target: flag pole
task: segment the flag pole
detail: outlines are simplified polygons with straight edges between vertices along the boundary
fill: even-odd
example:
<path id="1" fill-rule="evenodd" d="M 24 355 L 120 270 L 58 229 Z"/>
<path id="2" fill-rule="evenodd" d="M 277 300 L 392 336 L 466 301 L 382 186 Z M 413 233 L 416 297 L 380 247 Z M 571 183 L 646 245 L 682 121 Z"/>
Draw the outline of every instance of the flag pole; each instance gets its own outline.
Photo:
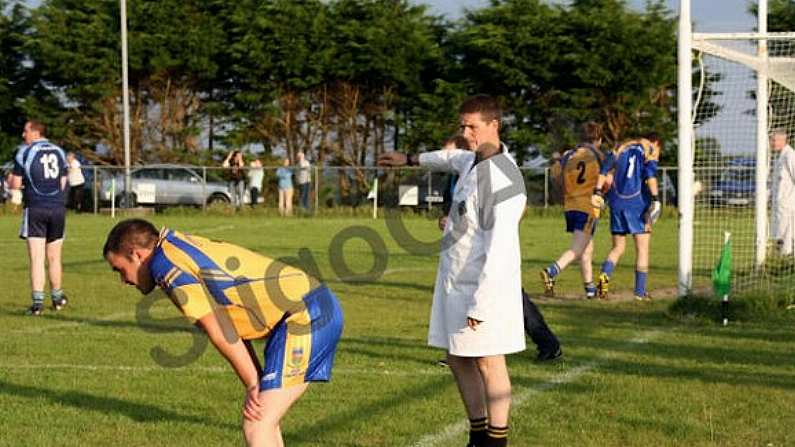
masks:
<path id="1" fill-rule="evenodd" d="M 729 297 L 728 293 L 724 293 L 722 300 L 721 305 L 722 323 L 724 327 L 728 325 Z M 731 236 L 731 232 L 724 232 L 724 247 L 729 241 Z"/>

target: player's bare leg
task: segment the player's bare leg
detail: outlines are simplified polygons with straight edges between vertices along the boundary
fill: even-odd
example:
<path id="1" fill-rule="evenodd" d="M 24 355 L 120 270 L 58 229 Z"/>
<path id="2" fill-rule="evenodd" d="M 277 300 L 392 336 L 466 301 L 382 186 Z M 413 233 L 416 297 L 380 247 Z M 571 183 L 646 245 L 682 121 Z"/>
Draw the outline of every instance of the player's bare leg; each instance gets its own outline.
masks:
<path id="1" fill-rule="evenodd" d="M 62 281 L 62 252 L 63 240 L 61 239 L 46 244 L 46 252 L 48 276 L 49 278 L 51 288 L 56 289 L 61 289 Z"/>
<path id="2" fill-rule="evenodd" d="M 52 304 L 54 310 L 59 310 L 66 306 L 67 301 L 62 289 L 62 256 L 63 238 L 46 244 L 47 267 L 51 290 Z"/>
<path id="3" fill-rule="evenodd" d="M 651 233 L 633 234 L 636 248 L 635 283 L 635 298 L 641 301 L 650 299 L 646 289 L 650 252 L 650 243 Z"/>
<path id="4" fill-rule="evenodd" d="M 592 264 L 593 250 L 593 240 L 591 237 L 580 257 L 581 276 L 583 281 L 586 295 L 586 298 L 591 299 L 596 296 L 597 290 L 593 281 L 593 268 Z"/>
<path id="5" fill-rule="evenodd" d="M 476 362 L 484 385 L 487 409 L 488 414 L 489 436 L 499 437 L 503 437 L 507 436 L 508 425 L 511 402 L 511 384 L 504 355 L 477 357 Z M 494 436 L 495 430 L 500 436 Z"/>
<path id="6" fill-rule="evenodd" d="M 34 315 L 40 315 L 42 310 L 46 277 L 45 268 L 45 248 L 46 242 L 45 238 L 26 238 L 30 265 L 30 277 L 33 303 L 27 314 Z"/>
<path id="7" fill-rule="evenodd" d="M 540 272 L 540 274 L 544 287 L 546 296 L 554 296 L 554 285 L 556 277 L 570 264 L 580 258 L 592 241 L 591 235 L 579 230 L 575 230 L 572 236 L 572 242 L 570 248 L 564 252 L 555 262 Z"/>
<path id="8" fill-rule="evenodd" d="M 282 447 L 284 444 L 281 436 L 280 421 L 289 409 L 306 391 L 308 384 L 303 384 L 279 389 L 267 390 L 260 393 L 260 400 L 262 404 L 261 419 L 256 421 L 249 420 L 244 418 L 243 423 L 243 431 L 248 447 Z"/>
<path id="9" fill-rule="evenodd" d="M 613 235 L 612 238 L 613 246 L 602 266 L 601 271 L 597 283 L 597 292 L 600 299 L 606 299 L 608 295 L 609 287 L 608 288 L 610 278 L 617 264 L 624 253 L 626 244 L 626 237 L 623 235 Z"/>
<path id="10" fill-rule="evenodd" d="M 470 422 L 470 428 L 469 445 L 480 445 L 485 441 L 488 422 L 486 397 L 486 393 L 482 377 L 475 358 L 455 356 L 447 353 L 447 362 L 453 374 L 468 417 Z"/>
<path id="11" fill-rule="evenodd" d="M 486 399 L 486 394 L 483 380 L 474 357 L 460 357 L 447 353 L 447 361 L 455 379 L 467 413 L 467 416 L 471 419 L 479 419 L 487 416 Z"/>

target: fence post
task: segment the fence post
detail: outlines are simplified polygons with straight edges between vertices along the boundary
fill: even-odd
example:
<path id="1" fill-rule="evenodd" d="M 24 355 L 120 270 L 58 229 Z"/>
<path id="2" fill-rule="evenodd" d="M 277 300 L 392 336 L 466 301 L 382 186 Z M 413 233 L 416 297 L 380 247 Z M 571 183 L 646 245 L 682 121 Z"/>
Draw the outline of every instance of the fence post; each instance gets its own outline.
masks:
<path id="1" fill-rule="evenodd" d="M 662 179 L 662 207 L 665 207 L 667 203 L 667 189 L 668 185 L 667 181 L 668 177 L 666 168 L 662 168 L 662 174 L 663 172 Z"/>
<path id="2" fill-rule="evenodd" d="M 427 184 L 426 201 L 428 205 L 428 211 L 431 211 L 433 206 L 432 202 L 428 200 L 431 195 L 432 191 L 432 175 L 433 175 L 432 171 L 427 171 L 428 179 Z"/>
<path id="3" fill-rule="evenodd" d="M 98 214 L 99 203 L 99 193 L 98 170 L 96 164 L 92 167 L 93 169 L 93 212 L 95 215 Z"/>
<path id="4" fill-rule="evenodd" d="M 206 188 L 207 180 L 207 170 L 206 166 L 202 166 L 202 197 L 203 195 L 202 211 L 206 213 L 207 209 L 207 192 Z"/>
<path id="5" fill-rule="evenodd" d="M 544 169 L 544 209 L 548 208 L 549 204 L 549 169 L 548 167 Z"/>
<path id="6" fill-rule="evenodd" d="M 319 168 L 316 163 L 314 167 L 314 175 L 315 179 L 314 186 L 315 184 L 314 193 L 314 214 L 318 214 L 319 202 L 319 193 L 320 183 Z"/>

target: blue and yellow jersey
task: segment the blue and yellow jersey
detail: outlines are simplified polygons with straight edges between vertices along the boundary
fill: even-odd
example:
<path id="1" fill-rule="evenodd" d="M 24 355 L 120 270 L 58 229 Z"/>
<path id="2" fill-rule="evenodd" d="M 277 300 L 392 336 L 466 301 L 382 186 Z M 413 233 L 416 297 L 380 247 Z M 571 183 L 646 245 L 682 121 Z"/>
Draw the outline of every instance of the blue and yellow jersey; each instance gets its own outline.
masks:
<path id="1" fill-rule="evenodd" d="M 591 203 L 591 196 L 596 185 L 604 158 L 603 154 L 591 144 L 583 144 L 566 152 L 561 158 L 561 172 L 565 211 L 580 211 L 590 215 L 594 213 L 594 209 Z"/>
<path id="2" fill-rule="evenodd" d="M 613 178 L 612 186 L 608 194 L 608 201 L 611 209 L 640 208 L 647 206 L 645 194 L 646 180 L 656 175 L 659 153 L 659 149 L 648 140 L 642 138 L 625 142 L 608 154 L 601 171 L 602 175 L 612 174 Z"/>
<path id="3" fill-rule="evenodd" d="M 273 328 L 286 317 L 286 322 L 304 325 L 310 324 L 310 315 L 302 298 L 318 283 L 301 270 L 237 246 L 167 229 L 163 229 L 149 264 L 150 272 L 154 280 L 167 294 L 184 315 L 193 322 L 214 311 L 222 327 L 231 324 L 239 337 L 245 340 L 260 338 L 269 335 Z"/>

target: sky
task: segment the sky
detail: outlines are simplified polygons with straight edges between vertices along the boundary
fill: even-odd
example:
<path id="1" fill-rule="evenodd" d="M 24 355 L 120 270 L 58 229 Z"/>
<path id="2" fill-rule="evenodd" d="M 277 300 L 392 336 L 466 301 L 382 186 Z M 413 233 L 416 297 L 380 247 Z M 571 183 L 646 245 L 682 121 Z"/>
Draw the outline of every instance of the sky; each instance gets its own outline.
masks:
<path id="1" fill-rule="evenodd" d="M 699 32 L 737 32 L 752 31 L 755 19 L 746 12 L 749 0 L 691 0 L 692 4 L 691 12 L 695 25 L 695 30 Z M 434 13 L 443 14 L 453 18 L 461 17 L 464 8 L 475 8 L 488 5 L 489 0 L 413 0 L 417 3 L 424 3 L 429 5 Z M 629 4 L 636 9 L 643 10 L 646 0 L 628 0 Z M 665 0 L 669 7 L 673 12 L 678 12 L 679 6 L 679 0 Z"/>

